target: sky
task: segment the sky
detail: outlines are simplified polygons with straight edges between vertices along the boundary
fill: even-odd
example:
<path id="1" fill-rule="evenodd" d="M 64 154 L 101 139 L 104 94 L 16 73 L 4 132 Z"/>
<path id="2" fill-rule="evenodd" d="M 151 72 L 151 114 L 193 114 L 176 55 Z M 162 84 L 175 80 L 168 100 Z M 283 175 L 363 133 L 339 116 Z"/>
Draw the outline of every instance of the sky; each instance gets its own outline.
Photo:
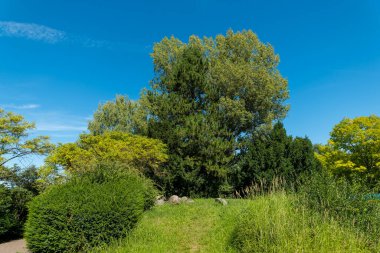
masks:
<path id="1" fill-rule="evenodd" d="M 191 35 L 214 37 L 231 29 L 235 31 L 250 29 L 256 33 L 262 42 L 271 44 L 281 59 L 279 70 L 289 83 L 290 98 L 286 103 L 291 106 L 284 123 L 288 133 L 294 136 L 307 136 L 315 143 L 325 143 L 333 126 L 344 118 L 380 114 L 380 0 L 366 0 L 274 1 L 214 0 L 178 1 L 54 0 L 0 0 L 0 107 L 24 115 L 26 119 L 37 123 L 32 135 L 49 135 L 54 143 L 74 142 L 82 131 L 86 131 L 88 122 L 100 103 L 113 99 L 116 94 L 128 95 L 132 99 L 138 99 L 141 89 L 147 87 L 154 74 L 152 60 L 150 56 L 154 44 L 167 36 L 174 36 L 186 42 Z"/>

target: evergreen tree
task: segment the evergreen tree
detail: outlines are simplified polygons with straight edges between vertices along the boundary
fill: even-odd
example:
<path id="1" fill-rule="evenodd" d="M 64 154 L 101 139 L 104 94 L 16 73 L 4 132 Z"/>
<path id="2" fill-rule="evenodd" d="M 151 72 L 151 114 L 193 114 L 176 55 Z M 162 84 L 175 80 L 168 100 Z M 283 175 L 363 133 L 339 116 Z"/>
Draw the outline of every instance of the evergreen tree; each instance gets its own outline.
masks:
<path id="1" fill-rule="evenodd" d="M 231 178 L 236 190 L 241 191 L 255 184 L 260 184 L 265 190 L 269 188 L 274 180 L 280 180 L 283 187 L 297 187 L 301 182 L 302 176 L 314 170 L 318 169 L 319 164 L 314 156 L 313 146 L 311 142 L 307 137 L 303 138 L 298 137 L 294 138 L 287 135 L 282 123 L 276 123 L 271 131 L 266 133 L 262 132 L 256 135 L 247 143 L 246 148 L 239 154 L 239 158 L 237 169 L 232 173 Z"/>
<path id="2" fill-rule="evenodd" d="M 167 181 L 167 189 L 169 193 L 188 194 L 198 194 L 204 196 L 213 196 L 230 192 L 232 188 L 228 178 L 229 173 L 234 166 L 236 156 L 244 146 L 244 140 L 250 137 L 257 129 L 271 126 L 273 120 L 280 119 L 285 116 L 288 107 L 282 104 L 288 96 L 287 82 L 280 74 L 277 69 L 279 59 L 270 45 L 262 44 L 254 33 L 250 31 L 235 33 L 229 30 L 226 36 L 219 35 L 215 39 L 209 38 L 201 39 L 195 36 L 190 37 L 188 45 L 174 38 L 166 38 L 155 45 L 152 56 L 154 61 L 156 76 L 152 83 L 152 89 L 146 91 L 143 97 L 148 112 L 148 137 L 158 138 L 168 145 L 169 155 L 169 161 L 166 168 L 171 176 Z"/>

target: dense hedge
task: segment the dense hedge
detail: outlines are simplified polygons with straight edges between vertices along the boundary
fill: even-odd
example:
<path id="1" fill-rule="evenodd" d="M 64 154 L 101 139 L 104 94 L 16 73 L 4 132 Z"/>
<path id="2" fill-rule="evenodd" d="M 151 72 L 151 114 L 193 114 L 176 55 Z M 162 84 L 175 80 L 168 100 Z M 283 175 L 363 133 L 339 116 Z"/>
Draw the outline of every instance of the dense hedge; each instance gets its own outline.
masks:
<path id="1" fill-rule="evenodd" d="M 85 174 L 71 180 L 66 184 L 54 186 L 33 200 L 29 207 L 29 213 L 25 230 L 25 236 L 29 249 L 33 252 L 85 252 L 93 247 L 108 243 L 113 239 L 125 236 L 127 232 L 133 228 L 145 210 L 153 205 L 155 191 L 151 182 L 132 171 L 118 170 L 113 167 L 101 165 L 95 172 Z"/>

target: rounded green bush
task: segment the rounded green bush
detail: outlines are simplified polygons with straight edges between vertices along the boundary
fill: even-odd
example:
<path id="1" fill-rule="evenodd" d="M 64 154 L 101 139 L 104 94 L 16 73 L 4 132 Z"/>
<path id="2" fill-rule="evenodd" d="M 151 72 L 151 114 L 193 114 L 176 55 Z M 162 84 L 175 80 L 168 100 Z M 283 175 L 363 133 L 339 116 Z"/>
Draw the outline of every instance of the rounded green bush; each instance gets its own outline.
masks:
<path id="1" fill-rule="evenodd" d="M 35 198 L 29 205 L 29 214 L 25 229 L 25 237 L 29 249 L 33 252 L 85 252 L 94 247 L 109 243 L 113 239 L 125 236 L 127 232 L 133 228 L 145 210 L 154 204 L 155 191 L 152 183 L 135 172 L 118 170 L 111 166 L 101 166 L 93 172 L 85 174 L 75 178 L 64 184 L 54 186 Z"/>

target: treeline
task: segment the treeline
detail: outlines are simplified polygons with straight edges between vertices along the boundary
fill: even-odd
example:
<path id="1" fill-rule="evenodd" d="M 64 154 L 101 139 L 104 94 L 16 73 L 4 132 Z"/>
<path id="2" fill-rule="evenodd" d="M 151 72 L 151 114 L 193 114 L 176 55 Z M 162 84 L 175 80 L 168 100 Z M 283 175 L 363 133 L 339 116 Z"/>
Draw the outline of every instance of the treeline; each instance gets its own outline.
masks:
<path id="1" fill-rule="evenodd" d="M 116 100 L 100 105 L 89 125 L 90 134 L 98 135 L 111 131 L 119 131 L 141 135 L 160 140 L 166 145 L 168 158 L 154 179 L 158 186 L 167 194 L 174 194 L 211 197 L 239 192 L 260 180 L 271 181 L 274 175 L 294 184 L 302 173 L 313 170 L 315 166 L 312 144 L 307 138 L 293 138 L 287 135 L 280 122 L 273 129 L 273 123 L 280 121 L 286 116 L 289 107 L 284 103 L 288 97 L 287 80 L 282 77 L 278 70 L 279 57 L 269 44 L 263 44 L 251 30 L 235 33 L 229 30 L 225 36 L 220 35 L 215 38 L 201 38 L 191 35 L 187 44 L 173 37 L 164 39 L 155 45 L 152 53 L 155 75 L 150 88 L 142 91 L 141 98 L 137 101 L 131 101 L 127 97 L 117 96 Z"/>
<path id="2" fill-rule="evenodd" d="M 293 137 L 288 135 L 282 123 L 290 107 L 285 103 L 289 96 L 287 81 L 278 70 L 279 58 L 270 44 L 263 44 L 252 31 L 233 32 L 229 30 L 226 35 L 219 35 L 214 38 L 201 38 L 191 35 L 187 44 L 173 37 L 165 38 L 154 46 L 152 55 L 155 75 L 149 89 L 142 90 L 140 99 L 133 101 L 126 96 L 116 96 L 115 100 L 100 104 L 88 126 L 88 132 L 81 134 L 76 142 L 57 145 L 51 145 L 47 137 L 28 138 L 28 132 L 35 127 L 18 115 L 0 110 L 0 239 L 22 235 L 27 212 L 26 205 L 33 198 L 27 231 L 29 246 L 36 252 L 50 252 L 49 245 L 59 244 L 63 253 L 68 246 L 72 251 L 77 252 L 108 242 L 111 237 L 119 238 L 121 234 L 114 231 L 130 231 L 145 210 L 152 206 L 155 194 L 190 196 L 194 197 L 241 196 L 248 195 L 256 184 L 263 192 L 270 190 L 273 180 L 281 180 L 283 189 L 296 191 L 310 181 L 311 175 L 322 174 L 328 178 L 317 182 L 335 182 L 344 178 L 349 183 L 370 188 L 367 192 L 376 191 L 380 174 L 380 117 L 374 116 L 345 119 L 334 128 L 327 145 L 313 145 L 307 137 Z M 48 155 L 42 167 L 25 169 L 8 166 L 11 161 L 31 154 Z M 100 226 L 91 227 L 91 222 L 98 219 L 117 219 L 129 212 L 131 218 L 127 223 L 109 222 L 109 229 L 98 234 L 108 239 L 96 239 L 93 235 L 97 234 Z M 78 227 L 83 226 L 83 219 L 90 223 L 83 232 L 78 234 Z M 130 210 L 120 206 L 124 199 L 133 205 Z M 53 241 L 47 240 L 50 229 L 55 229 Z M 115 205 L 119 211 L 111 216 L 107 214 Z M 69 237 L 63 239 L 62 225 Z M 138 200 L 129 194 L 135 190 Z M 119 189 L 126 194 L 115 193 L 114 189 Z M 85 198 L 87 191 L 93 191 Z M 311 191 L 315 193 L 322 187 Z"/>

